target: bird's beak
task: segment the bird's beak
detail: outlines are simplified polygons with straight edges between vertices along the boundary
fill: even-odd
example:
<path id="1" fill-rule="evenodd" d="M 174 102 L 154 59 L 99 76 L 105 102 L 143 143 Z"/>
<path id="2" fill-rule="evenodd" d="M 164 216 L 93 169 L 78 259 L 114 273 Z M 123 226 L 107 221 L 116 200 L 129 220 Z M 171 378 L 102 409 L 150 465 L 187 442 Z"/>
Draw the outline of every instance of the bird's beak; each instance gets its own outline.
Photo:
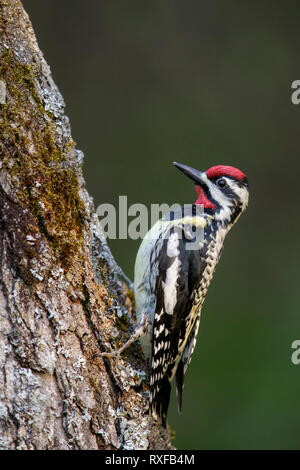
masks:
<path id="1" fill-rule="evenodd" d="M 183 164 L 178 163 L 173 161 L 173 165 L 181 171 L 187 176 L 194 181 L 194 183 L 201 186 L 205 184 L 207 177 L 206 173 L 192 168 Z"/>

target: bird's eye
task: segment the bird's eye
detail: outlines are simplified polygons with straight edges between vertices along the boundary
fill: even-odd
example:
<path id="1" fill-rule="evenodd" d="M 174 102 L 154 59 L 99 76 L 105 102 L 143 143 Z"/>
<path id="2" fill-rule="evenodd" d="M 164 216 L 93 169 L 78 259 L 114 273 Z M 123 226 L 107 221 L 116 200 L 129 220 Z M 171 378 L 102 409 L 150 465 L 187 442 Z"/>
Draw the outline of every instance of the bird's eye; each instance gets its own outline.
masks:
<path id="1" fill-rule="evenodd" d="M 227 184 L 226 180 L 223 178 L 219 178 L 216 182 L 216 183 L 220 188 L 224 188 Z"/>

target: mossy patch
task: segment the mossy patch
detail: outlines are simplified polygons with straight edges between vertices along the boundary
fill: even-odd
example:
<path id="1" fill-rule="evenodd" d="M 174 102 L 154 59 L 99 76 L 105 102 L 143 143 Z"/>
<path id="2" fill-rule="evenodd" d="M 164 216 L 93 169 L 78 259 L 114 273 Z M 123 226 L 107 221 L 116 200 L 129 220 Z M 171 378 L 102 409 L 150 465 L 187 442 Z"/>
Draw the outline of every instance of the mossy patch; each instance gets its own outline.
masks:
<path id="1" fill-rule="evenodd" d="M 124 313 L 121 317 L 116 316 L 115 323 L 116 328 L 120 331 L 127 332 L 130 326 L 130 322 L 128 318 Z"/>
<path id="2" fill-rule="evenodd" d="M 78 254 L 82 245 L 85 213 L 84 205 L 79 196 L 79 184 L 77 175 L 69 163 L 70 153 L 74 152 L 75 144 L 70 137 L 63 140 L 58 138 L 55 120 L 51 114 L 46 110 L 37 85 L 39 77 L 30 64 L 21 64 L 10 49 L 4 49 L 0 59 L 0 79 L 6 83 L 7 97 L 6 104 L 0 105 L 0 147 L 2 168 L 13 178 L 15 198 L 32 213 L 41 233 L 46 237 L 57 258 L 67 267 L 71 261 L 73 256 Z"/>
<path id="3" fill-rule="evenodd" d="M 107 288 L 109 288 L 109 278 L 108 278 L 110 273 L 109 268 L 105 262 L 105 260 L 100 260 L 102 261 L 98 263 L 98 267 L 101 278 L 102 284 Z"/>

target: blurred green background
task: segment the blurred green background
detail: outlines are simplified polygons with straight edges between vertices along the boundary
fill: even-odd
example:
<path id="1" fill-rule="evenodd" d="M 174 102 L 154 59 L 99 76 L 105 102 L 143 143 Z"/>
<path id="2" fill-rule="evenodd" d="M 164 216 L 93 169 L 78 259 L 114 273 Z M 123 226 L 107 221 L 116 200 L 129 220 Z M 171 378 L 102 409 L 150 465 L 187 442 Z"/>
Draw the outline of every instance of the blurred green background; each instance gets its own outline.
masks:
<path id="1" fill-rule="evenodd" d="M 171 166 L 173 159 L 202 170 L 219 163 L 237 166 L 248 174 L 251 187 L 250 207 L 227 238 L 224 252 L 204 306 L 196 351 L 186 377 L 183 412 L 180 416 L 173 396 L 168 422 L 176 432 L 174 446 L 183 449 L 300 449 L 300 367 L 291 363 L 291 343 L 300 336 L 299 293 L 299 202 L 299 144 L 300 107 L 291 103 L 291 82 L 300 78 L 299 2 L 239 1 L 163 1 L 43 0 L 23 0 L 25 7 L 33 23 L 38 40 L 66 102 L 74 139 L 86 155 L 84 171 L 89 192 L 97 205 L 104 202 L 118 204 L 118 195 L 128 195 L 128 203 L 190 203 L 196 199 L 192 183 Z M 131 277 L 139 241 L 117 240 L 109 243 L 118 262 Z"/>

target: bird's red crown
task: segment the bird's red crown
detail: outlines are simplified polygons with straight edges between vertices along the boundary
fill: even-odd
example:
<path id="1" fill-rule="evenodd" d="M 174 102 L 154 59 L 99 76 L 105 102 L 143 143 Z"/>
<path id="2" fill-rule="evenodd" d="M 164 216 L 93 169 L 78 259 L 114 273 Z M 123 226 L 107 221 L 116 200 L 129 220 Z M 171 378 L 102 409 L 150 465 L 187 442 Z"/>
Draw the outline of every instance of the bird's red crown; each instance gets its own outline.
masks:
<path id="1" fill-rule="evenodd" d="M 242 180 L 247 177 L 246 176 L 243 172 L 236 168 L 231 166 L 221 165 L 216 165 L 207 170 L 206 173 L 209 179 L 212 179 L 223 176 L 229 176 L 241 181 Z"/>

